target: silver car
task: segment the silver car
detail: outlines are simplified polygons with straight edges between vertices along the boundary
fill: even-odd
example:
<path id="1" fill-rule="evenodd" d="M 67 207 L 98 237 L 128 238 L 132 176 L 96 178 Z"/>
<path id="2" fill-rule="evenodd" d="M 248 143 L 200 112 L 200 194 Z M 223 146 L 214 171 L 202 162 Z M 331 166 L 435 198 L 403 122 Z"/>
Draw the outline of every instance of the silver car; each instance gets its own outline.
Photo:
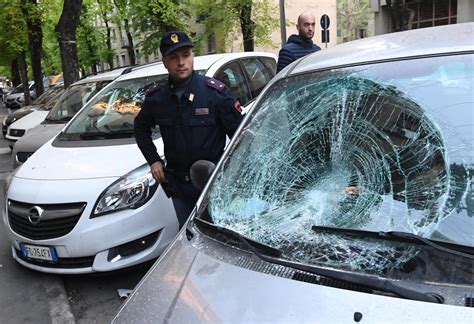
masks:
<path id="1" fill-rule="evenodd" d="M 304 57 L 281 71 L 265 89 L 248 114 L 208 181 L 187 225 L 138 285 L 114 319 L 114 323 L 218 323 L 222 322 L 345 323 L 472 323 L 474 319 L 474 201 L 472 180 L 474 169 L 474 44 L 472 40 L 474 22 L 389 34 L 347 43 Z M 196 171 L 195 175 L 206 175 L 206 168 Z M 194 175 L 193 180 L 197 186 L 203 185 Z"/>

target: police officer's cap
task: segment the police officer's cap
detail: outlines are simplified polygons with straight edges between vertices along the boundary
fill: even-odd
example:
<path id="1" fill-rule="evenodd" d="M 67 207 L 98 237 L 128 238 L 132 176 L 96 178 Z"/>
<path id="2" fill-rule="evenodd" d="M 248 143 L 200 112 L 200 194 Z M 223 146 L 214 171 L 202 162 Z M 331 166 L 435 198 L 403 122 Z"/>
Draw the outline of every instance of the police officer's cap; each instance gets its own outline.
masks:
<path id="1" fill-rule="evenodd" d="M 164 34 L 160 42 L 160 51 L 163 56 L 170 54 L 179 48 L 186 47 L 193 47 L 193 44 L 186 33 L 181 31 L 172 31 Z"/>

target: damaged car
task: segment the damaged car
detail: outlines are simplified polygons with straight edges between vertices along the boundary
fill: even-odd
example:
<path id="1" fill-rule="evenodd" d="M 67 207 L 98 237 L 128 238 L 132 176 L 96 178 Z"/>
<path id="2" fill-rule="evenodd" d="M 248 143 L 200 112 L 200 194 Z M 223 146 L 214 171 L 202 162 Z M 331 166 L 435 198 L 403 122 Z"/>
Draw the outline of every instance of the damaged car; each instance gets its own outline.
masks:
<path id="1" fill-rule="evenodd" d="M 264 90 L 245 118 L 216 167 L 203 162 L 190 173 L 196 186 L 205 187 L 187 224 L 170 246 L 137 286 L 115 317 L 114 323 L 145 322 L 251 322 L 386 323 L 472 323 L 474 300 L 474 200 L 473 192 L 474 144 L 474 44 L 472 40 L 474 22 L 388 34 L 346 43 L 302 58 L 282 70 Z M 207 183 L 199 178 L 209 176 Z"/>

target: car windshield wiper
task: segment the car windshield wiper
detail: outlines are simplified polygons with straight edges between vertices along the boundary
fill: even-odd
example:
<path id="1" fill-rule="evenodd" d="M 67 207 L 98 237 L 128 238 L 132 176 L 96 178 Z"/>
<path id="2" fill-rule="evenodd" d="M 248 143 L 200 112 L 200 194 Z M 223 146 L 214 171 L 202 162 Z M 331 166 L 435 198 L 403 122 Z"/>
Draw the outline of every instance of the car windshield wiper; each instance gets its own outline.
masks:
<path id="1" fill-rule="evenodd" d="M 120 131 L 109 131 L 103 132 L 99 131 L 93 132 L 85 132 L 80 134 L 80 138 L 83 139 L 105 139 L 122 138 L 126 138 L 131 136 L 135 133 L 134 132 L 133 130 L 124 130 Z"/>
<path id="2" fill-rule="evenodd" d="M 422 301 L 436 303 L 443 303 L 444 299 L 442 296 L 434 293 L 425 293 L 410 289 L 398 286 L 388 280 L 381 278 L 375 278 L 362 275 L 324 268 L 285 260 L 280 258 L 283 252 L 276 248 L 268 246 L 262 243 L 251 240 L 232 230 L 210 223 L 199 218 L 195 217 L 192 221 L 197 222 L 207 227 L 213 228 L 221 233 L 224 233 L 238 239 L 248 249 L 255 255 L 262 260 L 270 263 L 292 268 L 321 276 L 343 281 L 348 283 L 361 285 L 376 290 L 392 293 L 400 297 L 412 300 Z M 275 252 L 277 258 L 265 255 L 258 251 L 255 244 L 261 247 L 269 248 Z"/>
<path id="3" fill-rule="evenodd" d="M 424 244 L 440 251 L 474 260 L 474 254 L 460 251 L 462 250 L 466 251 L 467 249 L 465 246 L 444 242 L 430 240 L 415 234 L 411 233 L 396 231 L 388 231 L 386 232 L 382 231 L 376 232 L 357 229 L 332 227 L 326 226 L 312 226 L 312 230 L 316 232 L 323 231 L 334 233 L 349 234 L 354 235 L 386 239 L 394 239 L 399 241 L 416 242 Z"/>
<path id="4" fill-rule="evenodd" d="M 57 119 L 49 118 L 45 118 L 44 121 L 48 123 L 53 123 L 58 124 L 66 122 L 70 120 L 72 118 L 70 117 L 63 117 L 65 118 Z"/>
<path id="5" fill-rule="evenodd" d="M 264 252 L 266 254 L 275 257 L 281 257 L 283 252 L 278 249 L 264 244 L 245 237 L 238 233 L 225 227 L 219 226 L 201 219 L 199 218 L 192 219 L 196 222 L 196 221 L 206 229 L 211 229 L 220 233 L 224 234 L 225 236 L 229 236 L 242 242 L 242 240 L 246 242 L 245 246 L 250 245 L 254 249 L 261 251 L 256 253 Z"/>
<path id="6" fill-rule="evenodd" d="M 96 131 L 98 132 L 88 132 L 80 133 L 79 135 L 81 139 L 105 139 L 105 134 L 104 132 L 100 132 Z"/>

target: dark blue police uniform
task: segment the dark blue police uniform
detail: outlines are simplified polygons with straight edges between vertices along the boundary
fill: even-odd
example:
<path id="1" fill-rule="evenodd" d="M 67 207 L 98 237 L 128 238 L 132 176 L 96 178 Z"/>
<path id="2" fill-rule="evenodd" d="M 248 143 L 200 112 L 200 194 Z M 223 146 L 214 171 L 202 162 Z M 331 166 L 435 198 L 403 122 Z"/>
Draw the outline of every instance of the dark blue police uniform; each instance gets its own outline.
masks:
<path id="1" fill-rule="evenodd" d="M 232 137 L 242 119 L 240 104 L 225 85 L 219 81 L 193 72 L 183 86 L 175 87 L 170 78 L 167 84 L 157 86 L 148 92 L 142 105 L 142 109 L 135 118 L 135 136 L 138 145 L 149 165 L 159 161 L 163 162 L 156 149 L 151 136 L 152 129 L 158 124 L 163 139 L 167 176 L 174 176 L 178 187 L 178 192 L 171 195 L 177 214 L 180 225 L 184 224 L 200 194 L 199 190 L 192 185 L 189 176 L 190 167 L 196 160 L 207 160 L 217 163 L 224 150 L 226 139 L 226 135 Z"/>

